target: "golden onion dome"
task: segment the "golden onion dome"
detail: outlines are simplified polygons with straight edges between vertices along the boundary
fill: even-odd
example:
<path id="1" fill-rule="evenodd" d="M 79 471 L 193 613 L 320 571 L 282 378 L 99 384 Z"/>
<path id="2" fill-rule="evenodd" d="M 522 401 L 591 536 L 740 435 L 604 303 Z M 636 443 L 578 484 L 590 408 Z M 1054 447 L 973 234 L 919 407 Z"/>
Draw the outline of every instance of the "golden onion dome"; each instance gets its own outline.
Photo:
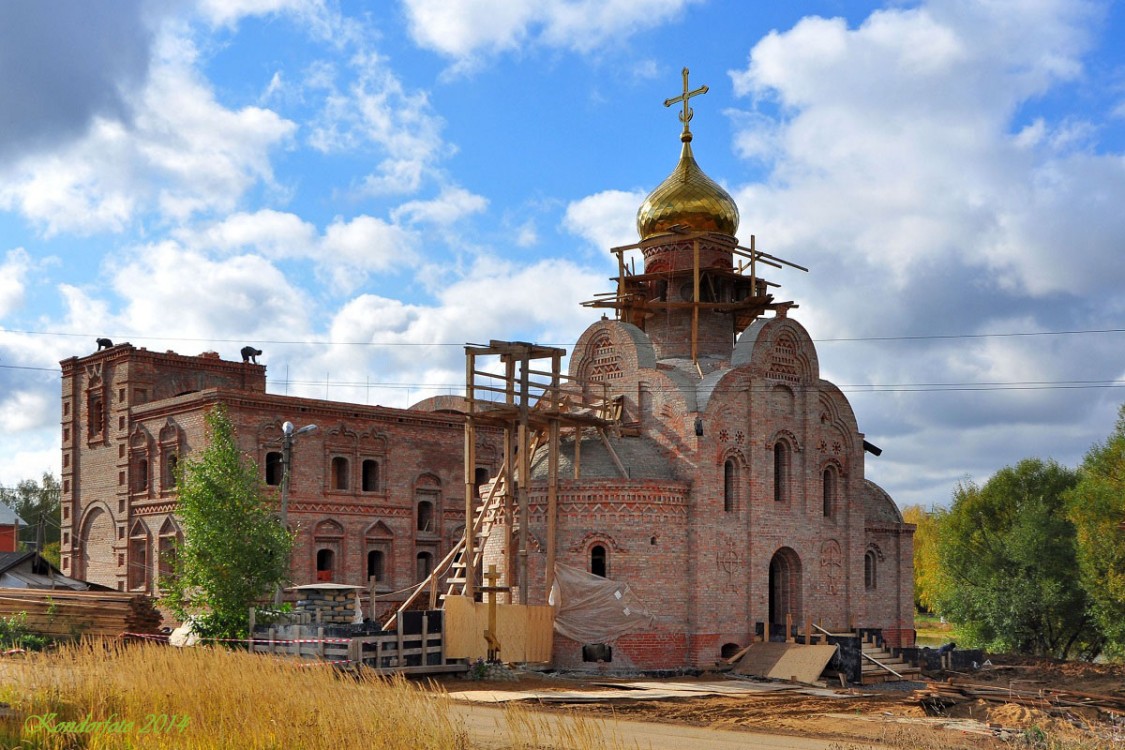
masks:
<path id="1" fill-rule="evenodd" d="M 738 208 L 731 196 L 703 172 L 695 160 L 690 146 L 691 134 L 686 128 L 682 136 L 683 145 L 680 160 L 673 172 L 649 194 L 639 209 L 637 216 L 637 229 L 642 240 L 668 231 L 678 224 L 690 231 L 708 231 L 735 236 L 739 223 Z"/>

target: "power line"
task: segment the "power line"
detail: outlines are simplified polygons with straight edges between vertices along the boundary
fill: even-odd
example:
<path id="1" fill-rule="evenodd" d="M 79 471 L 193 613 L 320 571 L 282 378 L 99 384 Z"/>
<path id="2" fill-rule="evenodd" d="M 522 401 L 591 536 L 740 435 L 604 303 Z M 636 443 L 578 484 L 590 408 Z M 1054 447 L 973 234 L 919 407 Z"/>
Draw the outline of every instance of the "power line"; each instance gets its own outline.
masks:
<path id="1" fill-rule="evenodd" d="M 1104 328 L 1100 329 L 1077 329 L 1053 331 L 1035 331 L 1017 332 L 932 334 L 813 338 L 813 343 L 944 340 L 1082 335 L 1125 333 L 1125 328 Z M 136 336 L 138 341 L 172 341 L 202 343 L 244 343 L 251 340 L 259 344 L 295 345 L 400 347 L 464 347 L 466 342 L 426 342 L 366 341 L 332 341 L 313 339 L 258 339 L 252 336 L 233 338 L 157 336 Z M 0 329 L 0 333 L 10 333 L 23 335 L 77 338 L 98 338 L 100 334 L 8 329 Z M 543 344 L 544 346 L 571 347 L 574 343 L 564 344 Z"/>
<path id="2" fill-rule="evenodd" d="M 876 383 L 833 384 L 845 393 L 886 392 L 932 392 L 955 391 L 1023 390 L 1101 389 L 1125 387 L 1125 380 L 1107 380 L 1010 381 L 970 382 Z M 377 388 L 387 390 L 405 390 L 459 392 L 464 390 L 464 383 L 438 383 L 362 381 L 302 380 L 271 380 L 273 386 L 331 388 Z M 0 369 L 15 369 L 59 373 L 57 368 L 23 367 L 0 365 Z M 677 386 L 659 387 L 653 386 L 646 389 L 649 393 L 678 391 Z M 749 391 L 762 391 L 771 389 L 773 384 L 750 388 Z M 711 392 L 727 392 L 746 389 L 716 388 Z"/>

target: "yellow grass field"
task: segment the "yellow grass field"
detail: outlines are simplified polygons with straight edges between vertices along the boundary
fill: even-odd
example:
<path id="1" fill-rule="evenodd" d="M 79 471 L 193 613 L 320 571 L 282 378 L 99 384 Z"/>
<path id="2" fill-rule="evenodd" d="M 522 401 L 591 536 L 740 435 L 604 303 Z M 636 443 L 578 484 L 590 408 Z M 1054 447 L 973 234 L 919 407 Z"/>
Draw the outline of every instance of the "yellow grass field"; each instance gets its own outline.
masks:
<path id="1" fill-rule="evenodd" d="M 342 676 L 323 665 L 305 666 L 269 657 L 214 648 L 180 649 L 159 646 L 89 643 L 0 662 L 0 701 L 8 704 L 0 721 L 0 748 L 142 748 L 279 750 L 354 747 L 394 750 L 411 748 L 441 750 L 470 747 L 464 732 L 449 720 L 444 697 L 398 680 Z"/>

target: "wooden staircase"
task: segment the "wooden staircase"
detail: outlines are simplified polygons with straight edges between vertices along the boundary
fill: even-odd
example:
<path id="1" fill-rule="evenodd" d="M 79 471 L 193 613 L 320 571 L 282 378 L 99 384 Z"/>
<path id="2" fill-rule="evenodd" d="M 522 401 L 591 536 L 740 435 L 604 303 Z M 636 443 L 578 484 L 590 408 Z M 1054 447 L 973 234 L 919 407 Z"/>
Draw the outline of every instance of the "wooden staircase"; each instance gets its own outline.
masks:
<path id="1" fill-rule="evenodd" d="M 861 642 L 863 656 L 861 685 L 883 684 L 888 682 L 911 681 L 919 680 L 921 673 L 920 668 L 912 666 L 900 658 L 894 656 L 888 651 L 872 640 L 870 636 L 865 636 Z"/>

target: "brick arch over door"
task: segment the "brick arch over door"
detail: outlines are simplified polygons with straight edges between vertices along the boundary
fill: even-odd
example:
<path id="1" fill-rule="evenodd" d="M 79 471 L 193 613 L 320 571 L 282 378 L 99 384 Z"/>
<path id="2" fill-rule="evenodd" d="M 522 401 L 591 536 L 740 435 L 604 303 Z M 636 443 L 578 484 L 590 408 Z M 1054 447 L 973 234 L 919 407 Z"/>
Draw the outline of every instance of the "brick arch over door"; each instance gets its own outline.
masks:
<path id="1" fill-rule="evenodd" d="M 115 525 L 111 514 L 101 506 L 89 509 L 83 523 L 80 540 L 81 552 L 79 575 L 83 580 L 115 588 L 117 583 L 116 553 L 114 549 Z"/>
<path id="2" fill-rule="evenodd" d="M 791 615 L 794 623 L 800 622 L 802 617 L 802 566 L 800 558 L 791 547 L 782 547 L 773 556 L 770 562 L 768 578 L 769 582 L 769 618 L 772 633 L 786 624 L 787 615 Z"/>

